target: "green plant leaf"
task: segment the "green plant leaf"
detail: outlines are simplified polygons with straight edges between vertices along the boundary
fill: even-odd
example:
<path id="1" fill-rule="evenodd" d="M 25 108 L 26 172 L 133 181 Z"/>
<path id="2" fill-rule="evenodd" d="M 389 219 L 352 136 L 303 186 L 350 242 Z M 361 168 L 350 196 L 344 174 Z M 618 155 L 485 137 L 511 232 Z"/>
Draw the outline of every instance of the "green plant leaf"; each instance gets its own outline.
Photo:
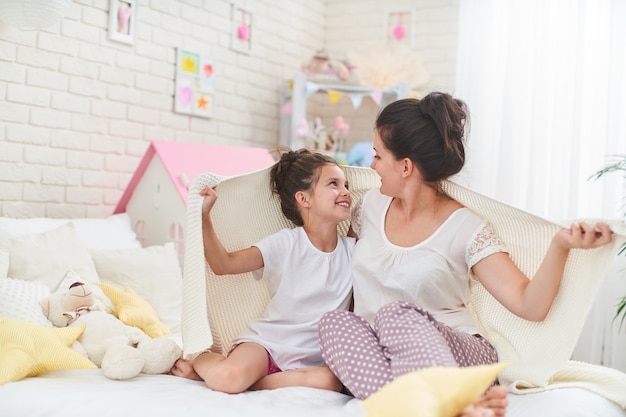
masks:
<path id="1" fill-rule="evenodd" d="M 599 170 L 588 178 L 590 180 L 597 180 L 609 173 L 620 172 L 626 177 L 626 154 L 621 155 L 614 155 L 615 160 L 605 167 Z M 613 320 L 620 319 L 619 328 L 620 331 L 626 320 L 626 296 L 625 294 L 618 303 L 616 313 Z M 626 242 L 620 248 L 617 255 L 622 255 L 626 253 Z M 626 211 L 623 215 L 626 216 Z"/>
<path id="2" fill-rule="evenodd" d="M 591 180 L 597 180 L 609 173 L 616 172 L 623 172 L 626 176 L 626 154 L 622 155 L 615 155 L 614 158 L 618 158 L 613 163 L 599 170 L 592 175 L 587 179 Z"/>
<path id="3" fill-rule="evenodd" d="M 626 319 L 626 296 L 624 296 L 620 301 L 618 304 L 617 310 L 615 315 L 614 320 L 618 319 L 621 316 L 620 324 L 618 329 L 621 329 Z"/>

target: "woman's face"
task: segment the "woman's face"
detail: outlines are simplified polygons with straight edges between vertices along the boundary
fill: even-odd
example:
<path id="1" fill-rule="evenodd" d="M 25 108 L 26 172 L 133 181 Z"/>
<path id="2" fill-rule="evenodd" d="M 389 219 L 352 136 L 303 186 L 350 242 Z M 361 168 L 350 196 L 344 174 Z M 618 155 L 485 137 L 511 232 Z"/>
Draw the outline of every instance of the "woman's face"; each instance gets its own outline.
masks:
<path id="1" fill-rule="evenodd" d="M 391 152 L 385 147 L 383 142 L 377 130 L 375 131 L 374 138 L 374 157 L 370 167 L 376 171 L 381 178 L 381 193 L 391 196 L 395 196 L 394 190 L 401 186 L 402 182 L 401 179 L 403 166 L 402 162 L 397 160 Z"/>

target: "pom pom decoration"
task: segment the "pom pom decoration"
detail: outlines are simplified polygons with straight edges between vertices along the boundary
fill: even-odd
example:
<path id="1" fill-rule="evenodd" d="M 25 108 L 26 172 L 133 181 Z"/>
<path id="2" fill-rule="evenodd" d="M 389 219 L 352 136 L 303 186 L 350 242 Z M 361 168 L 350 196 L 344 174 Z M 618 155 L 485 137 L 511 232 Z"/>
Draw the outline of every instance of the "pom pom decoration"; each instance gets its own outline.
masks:
<path id="1" fill-rule="evenodd" d="M 391 45 L 383 44 L 378 46 L 374 46 L 355 54 L 351 58 L 351 60 L 359 70 L 359 75 L 361 84 L 372 88 L 381 89 L 387 89 L 395 86 L 402 82 L 407 82 L 414 89 L 418 89 L 426 84 L 430 77 L 428 72 L 422 62 L 421 56 L 408 46 L 400 43 Z"/>

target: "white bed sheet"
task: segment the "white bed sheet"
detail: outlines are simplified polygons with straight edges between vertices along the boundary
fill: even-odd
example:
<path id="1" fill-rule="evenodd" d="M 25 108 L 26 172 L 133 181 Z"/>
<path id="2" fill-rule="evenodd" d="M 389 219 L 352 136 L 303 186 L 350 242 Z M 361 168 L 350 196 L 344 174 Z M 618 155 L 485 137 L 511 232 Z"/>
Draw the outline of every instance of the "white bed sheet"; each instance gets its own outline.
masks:
<path id="1" fill-rule="evenodd" d="M 203 383 L 167 375 L 141 375 L 131 380 L 113 381 L 104 377 L 99 369 L 58 370 L 42 376 L 30 378 L 0 386 L 0 417 L 107 417 L 111 416 L 162 417 L 182 416 L 189 417 L 320 417 L 365 417 L 365 410 L 359 405 L 360 401 L 342 394 L 310 388 L 296 387 L 231 395 L 212 391 L 206 388 Z M 569 388 L 534 394 L 520 395 L 509 394 L 511 404 L 506 417 L 626 417 L 626 413 L 618 406 L 588 391 L 577 388 Z"/>

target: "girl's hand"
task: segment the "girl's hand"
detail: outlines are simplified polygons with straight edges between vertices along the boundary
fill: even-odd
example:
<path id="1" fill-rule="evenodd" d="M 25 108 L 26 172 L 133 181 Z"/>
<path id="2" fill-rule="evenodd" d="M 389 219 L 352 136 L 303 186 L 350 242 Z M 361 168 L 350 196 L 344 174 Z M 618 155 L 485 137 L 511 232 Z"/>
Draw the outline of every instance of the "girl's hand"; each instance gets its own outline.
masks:
<path id="1" fill-rule="evenodd" d="M 204 197 L 202 205 L 202 213 L 205 214 L 209 213 L 213 207 L 216 201 L 218 196 L 216 191 L 216 187 L 206 187 L 198 193 Z"/>
<path id="2" fill-rule="evenodd" d="M 559 231 L 555 237 L 555 240 L 564 248 L 569 249 L 576 248 L 587 249 L 596 248 L 607 244 L 611 242 L 613 233 L 605 223 L 599 222 L 594 227 L 585 222 L 571 224 L 570 228 L 564 228 Z"/>

